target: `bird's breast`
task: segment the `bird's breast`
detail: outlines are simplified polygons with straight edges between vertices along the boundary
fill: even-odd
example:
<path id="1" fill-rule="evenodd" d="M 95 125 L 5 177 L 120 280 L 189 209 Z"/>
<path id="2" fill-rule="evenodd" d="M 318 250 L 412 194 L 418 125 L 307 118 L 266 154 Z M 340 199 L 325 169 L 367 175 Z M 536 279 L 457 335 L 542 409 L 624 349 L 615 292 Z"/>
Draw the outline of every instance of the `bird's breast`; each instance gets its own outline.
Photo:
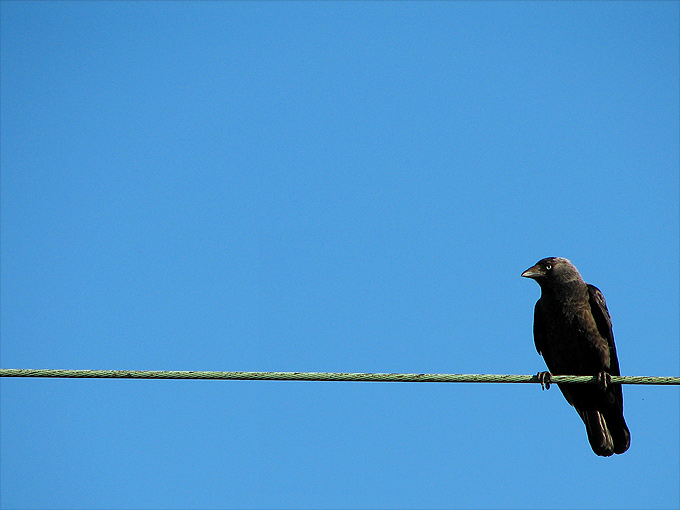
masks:
<path id="1" fill-rule="evenodd" d="M 604 369 L 608 368 L 609 358 L 607 341 L 600 335 L 590 309 L 589 303 L 563 303 L 546 301 L 543 313 L 545 318 L 546 334 L 544 350 L 551 372 L 558 374 L 593 375 Z"/>

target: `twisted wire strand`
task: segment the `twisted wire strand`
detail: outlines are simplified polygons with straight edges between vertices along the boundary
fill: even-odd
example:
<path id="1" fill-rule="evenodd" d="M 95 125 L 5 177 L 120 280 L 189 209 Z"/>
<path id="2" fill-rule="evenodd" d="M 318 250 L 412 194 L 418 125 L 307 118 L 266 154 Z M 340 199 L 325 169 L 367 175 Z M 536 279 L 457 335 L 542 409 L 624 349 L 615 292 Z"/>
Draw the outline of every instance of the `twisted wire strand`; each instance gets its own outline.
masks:
<path id="1" fill-rule="evenodd" d="M 231 380 L 274 380 L 297 381 L 344 381 L 367 382 L 449 382 L 472 383 L 541 383 L 537 375 L 481 374 L 432 374 L 398 373 L 279 372 L 172 371 L 112 370 L 31 369 L 0 369 L 0 377 L 67 378 L 145 379 Z M 611 383 L 618 384 L 675 385 L 680 385 L 680 377 L 626 376 L 611 376 Z M 593 384 L 597 383 L 597 378 L 593 376 L 552 375 L 551 383 L 566 383 Z"/>

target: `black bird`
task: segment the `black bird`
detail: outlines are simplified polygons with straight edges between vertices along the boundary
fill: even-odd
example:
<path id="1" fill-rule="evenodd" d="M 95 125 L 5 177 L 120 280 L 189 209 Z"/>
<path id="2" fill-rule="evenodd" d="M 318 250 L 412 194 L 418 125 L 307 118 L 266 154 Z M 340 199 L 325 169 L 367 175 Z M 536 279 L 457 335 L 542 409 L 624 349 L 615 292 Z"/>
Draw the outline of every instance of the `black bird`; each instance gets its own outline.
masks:
<path id="1" fill-rule="evenodd" d="M 611 375 L 620 375 L 612 329 L 611 319 L 602 293 L 595 286 L 585 283 L 575 266 L 566 258 L 550 257 L 541 260 L 530 268 L 523 272 L 521 276 L 534 279 L 541 286 L 541 296 L 535 306 L 533 331 L 536 349 L 543 357 L 551 373 L 544 372 L 537 374 L 542 384 L 549 388 L 551 375 L 588 375 L 597 376 L 599 385 L 581 384 L 558 384 L 566 400 L 575 408 L 585 425 L 590 444 L 594 452 L 601 457 L 624 453 L 630 446 L 630 433 L 624 419 L 622 388 L 620 384 L 611 384 Z"/>

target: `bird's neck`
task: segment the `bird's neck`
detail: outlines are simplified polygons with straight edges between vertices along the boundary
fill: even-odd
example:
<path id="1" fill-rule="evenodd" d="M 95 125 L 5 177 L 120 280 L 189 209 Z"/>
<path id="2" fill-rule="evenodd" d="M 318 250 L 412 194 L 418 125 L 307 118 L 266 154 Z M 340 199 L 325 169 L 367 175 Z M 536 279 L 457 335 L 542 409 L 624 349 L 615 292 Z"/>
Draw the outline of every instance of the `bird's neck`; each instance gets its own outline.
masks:
<path id="1" fill-rule="evenodd" d="M 581 280 L 575 280 L 561 284 L 558 288 L 550 287 L 542 287 L 542 297 L 545 297 L 547 301 L 549 301 L 561 304 L 569 304 L 587 302 L 588 300 L 588 292 L 587 285 Z"/>

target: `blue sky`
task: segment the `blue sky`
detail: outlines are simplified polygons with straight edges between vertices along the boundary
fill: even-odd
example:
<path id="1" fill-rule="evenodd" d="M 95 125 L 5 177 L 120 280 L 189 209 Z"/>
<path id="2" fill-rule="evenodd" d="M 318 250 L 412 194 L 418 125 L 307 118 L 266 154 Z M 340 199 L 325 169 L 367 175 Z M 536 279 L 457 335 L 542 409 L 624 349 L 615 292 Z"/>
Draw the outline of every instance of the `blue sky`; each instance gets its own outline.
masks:
<path id="1" fill-rule="evenodd" d="M 519 274 L 544 256 L 567 256 L 607 296 L 623 375 L 679 375 L 679 3 L 675 2 L 3 2 L 1 11 L 1 367 L 6 368 L 395 372 L 533 374 L 546 367 L 532 345 L 532 313 L 540 288 Z M 633 438 L 628 453 L 601 459 L 591 452 L 582 422 L 556 389 L 543 393 L 537 385 L 3 379 L 0 383 L 0 507 L 8 508 L 677 508 L 679 502 L 680 395 L 677 387 L 624 386 L 625 414 Z"/>

